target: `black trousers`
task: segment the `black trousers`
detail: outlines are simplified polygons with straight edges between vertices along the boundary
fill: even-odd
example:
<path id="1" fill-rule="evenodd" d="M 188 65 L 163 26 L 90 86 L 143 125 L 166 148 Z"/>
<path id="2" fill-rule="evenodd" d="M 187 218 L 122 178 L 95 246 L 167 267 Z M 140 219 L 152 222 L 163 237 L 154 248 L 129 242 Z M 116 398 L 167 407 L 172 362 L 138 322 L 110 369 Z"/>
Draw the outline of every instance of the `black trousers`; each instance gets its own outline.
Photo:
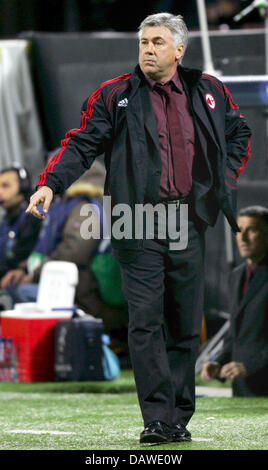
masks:
<path id="1" fill-rule="evenodd" d="M 195 411 L 195 364 L 199 346 L 203 304 L 204 278 L 204 231 L 197 230 L 196 225 L 193 220 L 189 220 L 188 227 L 188 247 L 183 250 L 170 250 L 169 244 L 170 240 L 150 239 L 144 240 L 144 251 L 139 252 L 133 259 L 120 262 L 124 294 L 128 302 L 129 320 L 129 330 L 128 337 L 130 354 L 140 406 L 145 426 L 156 419 L 171 425 L 179 423 L 186 425 Z M 176 213 L 176 226 L 179 230 L 180 218 L 180 209 Z"/>

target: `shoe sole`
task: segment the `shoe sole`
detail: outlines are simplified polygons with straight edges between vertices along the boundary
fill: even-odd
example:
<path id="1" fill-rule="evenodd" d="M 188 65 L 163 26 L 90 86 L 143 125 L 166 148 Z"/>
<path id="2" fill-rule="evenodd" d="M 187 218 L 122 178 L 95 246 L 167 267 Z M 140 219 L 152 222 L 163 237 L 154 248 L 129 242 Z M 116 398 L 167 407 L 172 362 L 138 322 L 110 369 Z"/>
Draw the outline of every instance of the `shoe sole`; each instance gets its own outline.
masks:
<path id="1" fill-rule="evenodd" d="M 190 442 L 192 441 L 191 437 L 182 437 L 180 438 L 174 438 L 173 437 L 172 442 Z"/>
<path id="2" fill-rule="evenodd" d="M 147 443 L 151 444 L 156 443 L 168 443 L 172 442 L 171 437 L 170 439 L 166 439 L 161 435 L 155 434 L 155 433 L 153 434 L 149 434 L 141 438 L 140 439 L 140 443 Z"/>

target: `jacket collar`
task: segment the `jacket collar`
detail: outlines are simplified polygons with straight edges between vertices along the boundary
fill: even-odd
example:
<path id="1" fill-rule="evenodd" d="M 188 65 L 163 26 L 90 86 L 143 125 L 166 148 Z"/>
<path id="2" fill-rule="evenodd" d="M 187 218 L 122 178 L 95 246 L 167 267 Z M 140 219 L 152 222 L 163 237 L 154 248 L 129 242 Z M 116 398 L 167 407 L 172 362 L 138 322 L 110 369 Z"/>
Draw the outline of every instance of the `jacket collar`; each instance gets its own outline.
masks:
<path id="1" fill-rule="evenodd" d="M 187 86 L 190 93 L 197 86 L 200 79 L 202 75 L 202 71 L 197 69 L 188 68 L 178 65 L 177 69 L 180 77 Z M 139 86 L 146 81 L 145 77 L 138 63 L 135 68 L 134 72 L 131 77 L 130 81 L 132 88 L 132 92 L 136 91 Z"/>
<path id="2" fill-rule="evenodd" d="M 178 67 L 178 71 L 181 78 L 184 81 L 188 88 L 190 93 L 194 92 L 193 91 L 197 86 L 202 75 L 202 71 L 198 69 L 186 68 L 180 65 Z"/>

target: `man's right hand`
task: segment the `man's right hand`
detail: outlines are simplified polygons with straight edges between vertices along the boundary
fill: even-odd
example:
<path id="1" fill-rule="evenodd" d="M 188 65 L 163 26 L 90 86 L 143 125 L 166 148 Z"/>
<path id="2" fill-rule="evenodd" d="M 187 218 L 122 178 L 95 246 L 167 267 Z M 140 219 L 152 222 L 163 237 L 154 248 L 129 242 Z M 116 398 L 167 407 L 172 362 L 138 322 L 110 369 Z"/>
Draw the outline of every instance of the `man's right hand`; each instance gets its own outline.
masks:
<path id="1" fill-rule="evenodd" d="M 53 192 L 51 188 L 47 186 L 42 186 L 30 197 L 30 202 L 26 210 L 26 213 L 31 213 L 36 217 L 40 219 L 44 219 L 45 215 L 41 213 L 38 209 L 38 207 L 41 203 L 43 206 L 43 211 L 45 214 L 48 210 L 50 206 L 53 199 Z"/>
<path id="2" fill-rule="evenodd" d="M 206 381 L 210 380 L 218 376 L 221 368 L 220 364 L 216 362 L 206 362 L 203 366 L 201 373 L 201 378 Z"/>

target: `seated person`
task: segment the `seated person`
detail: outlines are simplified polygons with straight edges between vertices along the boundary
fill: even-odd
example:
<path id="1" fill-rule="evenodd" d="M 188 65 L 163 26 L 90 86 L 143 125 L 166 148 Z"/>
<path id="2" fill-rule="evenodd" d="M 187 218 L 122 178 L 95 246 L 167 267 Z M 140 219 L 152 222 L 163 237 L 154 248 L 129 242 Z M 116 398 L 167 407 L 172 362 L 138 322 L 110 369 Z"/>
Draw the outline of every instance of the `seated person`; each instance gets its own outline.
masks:
<path id="1" fill-rule="evenodd" d="M 33 248 L 38 237 L 41 225 L 41 221 L 30 215 L 25 213 L 31 191 L 30 177 L 26 169 L 18 166 L 6 168 L 0 171 L 0 205 L 4 210 L 4 215 L 0 222 L 0 280 L 9 271 L 16 268 L 21 261 L 26 260 Z"/>
<path id="2" fill-rule="evenodd" d="M 2 280 L 1 287 L 7 289 L 14 302 L 35 302 L 37 297 L 38 283 L 43 265 L 48 261 L 56 260 L 73 262 L 77 265 L 79 272 L 79 278 L 75 298 L 75 304 L 89 314 L 103 319 L 105 330 L 112 336 L 113 331 L 117 337 L 121 346 L 121 338 L 124 337 L 124 345 L 127 341 L 126 337 L 127 327 L 127 310 L 125 306 L 121 306 L 114 308 L 103 301 L 100 295 L 98 283 L 90 268 L 91 262 L 98 250 L 98 246 L 101 240 L 95 238 L 85 239 L 81 237 L 80 226 L 89 217 L 80 215 L 81 209 L 84 204 L 90 202 L 98 206 L 101 214 L 102 210 L 103 183 L 105 174 L 104 166 L 96 160 L 91 169 L 69 188 L 62 199 L 55 199 L 43 223 L 39 238 L 33 251 L 26 262 L 22 263 L 18 269 L 9 271 Z M 99 212 L 91 216 L 97 231 L 100 225 Z"/>
<path id="3" fill-rule="evenodd" d="M 233 396 L 268 396 L 268 262 L 268 209 L 260 206 L 252 206 L 240 210 L 238 217 L 238 225 L 241 231 L 237 233 L 237 244 L 241 257 L 245 259 L 244 263 L 234 269 L 230 278 L 230 305 L 231 323 L 221 350 L 208 362 L 204 363 L 201 375 L 202 379 L 207 380 L 217 377 L 221 380 L 232 379 Z"/>

